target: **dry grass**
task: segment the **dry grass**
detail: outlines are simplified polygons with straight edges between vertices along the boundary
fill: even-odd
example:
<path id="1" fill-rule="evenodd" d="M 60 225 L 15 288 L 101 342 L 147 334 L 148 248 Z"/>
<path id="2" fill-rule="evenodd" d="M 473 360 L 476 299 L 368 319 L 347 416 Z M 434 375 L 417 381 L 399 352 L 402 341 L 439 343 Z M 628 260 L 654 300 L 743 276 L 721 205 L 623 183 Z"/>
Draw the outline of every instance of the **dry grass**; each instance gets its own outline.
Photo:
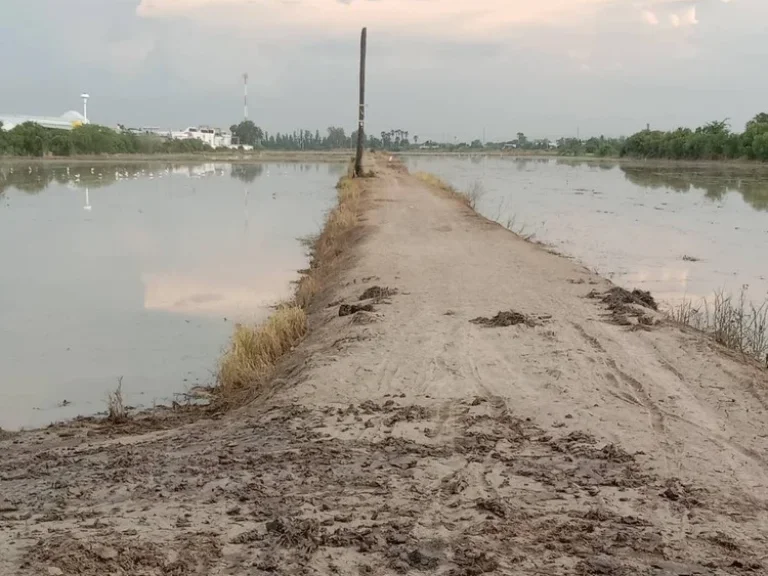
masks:
<path id="1" fill-rule="evenodd" d="M 128 413 L 124 403 L 122 392 L 122 376 L 118 378 L 118 385 L 114 392 L 109 392 L 107 399 L 107 420 L 112 423 L 120 423 L 125 422 L 128 418 Z"/>
<path id="2" fill-rule="evenodd" d="M 252 397 L 253 389 L 270 376 L 278 360 L 300 343 L 307 330 L 307 314 L 301 307 L 294 305 L 282 306 L 262 325 L 254 326 L 236 325 L 229 348 L 220 360 L 216 393 L 216 398 L 222 403 L 229 406 L 241 405 Z"/>
<path id="3" fill-rule="evenodd" d="M 472 209 L 476 210 L 479 202 L 486 193 L 481 182 L 476 180 L 466 191 L 458 190 L 438 177 L 430 173 L 422 172 L 417 172 L 414 176 L 431 187 L 437 189 L 447 196 L 456 199 Z"/>
<path id="4" fill-rule="evenodd" d="M 322 290 L 329 276 L 335 271 L 339 259 L 349 246 L 353 231 L 358 227 L 362 206 L 360 181 L 344 176 L 337 185 L 338 205 L 328 213 L 323 229 L 317 237 L 302 240 L 309 249 L 311 260 L 310 268 L 304 272 L 297 283 L 293 299 L 288 303 L 281 305 L 265 323 L 257 326 L 237 325 L 228 348 L 220 360 L 214 397 L 214 406 L 221 408 L 231 408 L 240 406 L 252 400 L 271 376 L 280 358 L 298 345 L 307 333 L 307 312 L 316 295 Z"/>
<path id="5" fill-rule="evenodd" d="M 768 354 L 768 300 L 758 307 L 746 300 L 746 285 L 737 300 L 721 291 L 716 292 L 711 302 L 704 299 L 699 307 L 695 307 L 691 301 L 686 300 L 671 311 L 670 316 L 675 322 L 700 330 L 710 335 L 720 344 L 730 349 L 752 357 L 761 361 L 765 360 Z"/>

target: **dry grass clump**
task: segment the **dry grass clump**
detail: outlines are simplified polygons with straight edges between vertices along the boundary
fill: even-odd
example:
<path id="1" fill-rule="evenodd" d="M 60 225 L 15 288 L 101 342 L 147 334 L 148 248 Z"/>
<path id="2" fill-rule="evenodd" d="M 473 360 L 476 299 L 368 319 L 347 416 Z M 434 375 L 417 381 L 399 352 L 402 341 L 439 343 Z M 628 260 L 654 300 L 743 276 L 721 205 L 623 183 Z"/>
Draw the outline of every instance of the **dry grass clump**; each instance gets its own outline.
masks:
<path id="1" fill-rule="evenodd" d="M 250 396 L 249 392 L 271 374 L 278 360 L 299 343 L 307 332 L 307 317 L 304 309 L 295 305 L 282 306 L 261 325 L 255 326 L 236 325 L 229 348 L 219 362 L 218 383 L 216 391 L 217 399 L 227 404 L 240 404 Z"/>
<path id="2" fill-rule="evenodd" d="M 107 420 L 111 423 L 116 423 L 114 424 L 125 422 L 128 418 L 128 413 L 124 403 L 122 392 L 122 376 L 118 378 L 118 385 L 114 392 L 108 393 L 107 402 Z"/>
<path id="3" fill-rule="evenodd" d="M 762 361 L 766 359 L 768 354 L 768 300 L 758 307 L 746 300 L 747 286 L 744 286 L 738 300 L 720 290 L 716 292 L 711 302 L 705 299 L 699 307 L 694 307 L 693 303 L 687 300 L 672 310 L 669 316 L 675 321 L 702 331 L 712 336 L 717 342 L 726 347 Z"/>
<path id="4" fill-rule="evenodd" d="M 300 343 L 307 331 L 307 311 L 314 297 L 323 287 L 328 276 L 335 268 L 335 264 L 350 242 L 352 232 L 357 228 L 362 207 L 360 181 L 345 176 L 338 182 L 338 204 L 328 214 L 322 231 L 317 237 L 303 240 L 309 249 L 311 260 L 310 268 L 303 272 L 296 286 L 293 300 L 280 308 L 262 325 L 254 326 L 237 325 L 229 347 L 220 360 L 214 397 L 218 406 L 228 408 L 239 406 L 251 400 L 271 374 L 280 358 Z"/>
<path id="5" fill-rule="evenodd" d="M 446 195 L 455 199 L 461 202 L 472 209 L 476 210 L 479 202 L 485 193 L 482 183 L 476 180 L 467 190 L 463 191 L 458 190 L 438 177 L 430 173 L 423 172 L 419 172 L 413 175 L 430 186 L 439 190 Z"/>

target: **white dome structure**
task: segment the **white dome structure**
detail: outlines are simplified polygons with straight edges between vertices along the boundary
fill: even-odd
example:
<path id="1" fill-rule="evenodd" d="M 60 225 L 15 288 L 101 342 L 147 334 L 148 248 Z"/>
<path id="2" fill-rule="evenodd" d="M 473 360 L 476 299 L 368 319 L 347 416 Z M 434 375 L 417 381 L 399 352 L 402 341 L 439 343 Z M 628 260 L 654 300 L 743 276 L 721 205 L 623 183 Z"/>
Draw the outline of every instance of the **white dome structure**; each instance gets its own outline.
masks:
<path id="1" fill-rule="evenodd" d="M 17 126 L 26 122 L 33 122 L 47 128 L 69 130 L 88 122 L 83 115 L 75 111 L 69 111 L 58 117 L 35 116 L 17 115 L 8 115 L 0 114 L 0 122 L 3 130 L 10 130 Z"/>

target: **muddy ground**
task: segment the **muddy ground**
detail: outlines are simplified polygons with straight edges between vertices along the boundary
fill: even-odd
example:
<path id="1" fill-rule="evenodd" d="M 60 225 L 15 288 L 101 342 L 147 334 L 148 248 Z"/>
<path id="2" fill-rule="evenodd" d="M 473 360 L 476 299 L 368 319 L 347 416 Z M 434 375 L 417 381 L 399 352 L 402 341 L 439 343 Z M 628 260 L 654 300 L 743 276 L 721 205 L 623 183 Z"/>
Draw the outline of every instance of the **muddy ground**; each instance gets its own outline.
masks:
<path id="1" fill-rule="evenodd" d="M 585 575 L 768 574 L 768 397 L 765 370 L 719 348 L 700 335 L 669 324 L 645 299 L 617 298 L 609 283 L 577 265 L 526 242 L 453 201 L 436 196 L 406 173 L 380 165 L 378 177 L 370 181 L 365 234 L 338 282 L 315 303 L 309 339 L 283 364 L 274 383 L 253 406 L 213 419 L 180 409 L 119 428 L 84 421 L 0 438 L 0 575 L 446 574 Z"/>

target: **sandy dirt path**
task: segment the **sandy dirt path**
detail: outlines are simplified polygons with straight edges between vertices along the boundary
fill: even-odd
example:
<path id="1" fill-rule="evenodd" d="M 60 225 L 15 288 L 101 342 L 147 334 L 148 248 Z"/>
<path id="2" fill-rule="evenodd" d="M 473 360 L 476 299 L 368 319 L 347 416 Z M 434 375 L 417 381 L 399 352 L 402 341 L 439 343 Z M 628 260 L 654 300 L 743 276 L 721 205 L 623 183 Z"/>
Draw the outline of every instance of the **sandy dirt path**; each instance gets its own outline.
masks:
<path id="1" fill-rule="evenodd" d="M 370 574 L 661 575 L 768 574 L 768 379 L 764 369 L 728 353 L 694 332 L 681 330 L 650 309 L 587 297 L 605 295 L 613 286 L 581 266 L 527 242 L 423 184 L 404 171 L 379 162 L 377 178 L 368 180 L 364 235 L 337 283 L 315 302 L 309 337 L 281 368 L 273 386 L 256 404 L 222 418 L 123 434 L 77 424 L 0 439 L 0 575 Z M 340 304 L 373 304 L 374 311 L 339 317 Z M 511 310 L 499 327 L 472 320 Z"/>

